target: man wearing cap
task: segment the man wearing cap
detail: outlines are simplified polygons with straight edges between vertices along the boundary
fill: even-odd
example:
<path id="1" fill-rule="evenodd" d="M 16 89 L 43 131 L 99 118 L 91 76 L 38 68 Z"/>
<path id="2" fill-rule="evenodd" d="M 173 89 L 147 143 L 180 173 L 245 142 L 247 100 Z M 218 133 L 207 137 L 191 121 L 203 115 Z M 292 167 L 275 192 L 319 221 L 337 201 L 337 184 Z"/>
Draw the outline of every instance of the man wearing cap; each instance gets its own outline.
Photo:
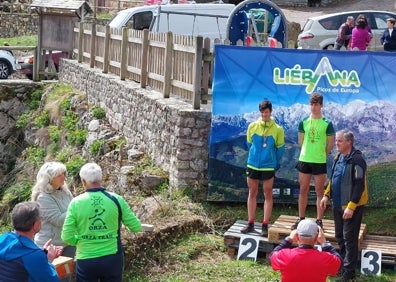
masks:
<path id="1" fill-rule="evenodd" d="M 361 151 L 354 148 L 354 136 L 352 132 L 344 129 L 336 132 L 336 146 L 339 153 L 335 157 L 331 173 L 330 181 L 325 191 L 320 204 L 322 209 L 325 210 L 329 200 L 332 200 L 333 215 L 335 228 L 335 236 L 338 243 L 341 255 L 344 259 L 341 278 L 339 281 L 343 282 L 350 281 L 355 278 L 355 271 L 358 260 L 359 233 L 363 215 L 364 206 L 368 201 L 367 178 L 366 174 L 367 166 Z"/>
<path id="2" fill-rule="evenodd" d="M 384 51 L 388 51 L 395 52 L 396 50 L 396 41 L 395 22 L 396 22 L 395 18 L 388 18 L 387 20 L 387 24 L 388 28 L 384 30 L 383 34 L 381 38 L 381 44 L 383 45 L 384 49 Z"/>
<path id="3" fill-rule="evenodd" d="M 340 50 L 343 46 L 347 49 L 350 39 L 352 35 L 352 30 L 354 26 L 354 17 L 352 16 L 348 16 L 346 22 L 344 23 L 339 27 L 337 37 L 335 41 L 334 49 L 336 50 Z"/>
<path id="4" fill-rule="evenodd" d="M 304 282 L 308 281 L 325 282 L 329 275 L 335 276 L 339 270 L 342 264 L 342 259 L 335 249 L 326 239 L 322 228 L 316 224 L 313 220 L 308 219 L 304 219 L 299 222 L 297 229 L 292 230 L 290 234 L 274 249 L 270 256 L 270 260 L 272 268 L 281 272 L 282 282 Z M 321 251 L 314 247 L 316 243 L 321 245 Z M 298 243 L 297 247 L 293 246 L 293 243 Z"/>

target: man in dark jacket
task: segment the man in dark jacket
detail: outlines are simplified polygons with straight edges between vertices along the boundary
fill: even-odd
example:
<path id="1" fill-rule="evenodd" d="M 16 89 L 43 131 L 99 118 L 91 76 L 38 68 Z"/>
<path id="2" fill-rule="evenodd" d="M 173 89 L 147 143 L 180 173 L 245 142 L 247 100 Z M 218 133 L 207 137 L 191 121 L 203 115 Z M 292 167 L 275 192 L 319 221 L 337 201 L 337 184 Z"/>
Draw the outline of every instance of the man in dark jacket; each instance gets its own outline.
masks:
<path id="1" fill-rule="evenodd" d="M 346 22 L 341 25 L 338 30 L 337 39 L 336 37 L 334 48 L 335 50 L 339 50 L 343 47 L 347 48 L 352 35 L 352 30 L 354 26 L 354 17 L 352 16 L 348 16 Z"/>
<path id="2" fill-rule="evenodd" d="M 396 33 L 395 24 L 396 20 L 393 18 L 388 18 L 387 20 L 387 24 L 388 28 L 384 30 L 383 34 L 381 38 L 381 43 L 383 46 L 385 51 L 387 51 L 396 52 Z"/>
<path id="3" fill-rule="evenodd" d="M 334 221 L 335 225 L 335 236 L 340 249 L 340 253 L 344 260 L 341 279 L 342 282 L 349 281 L 355 278 L 355 271 L 358 259 L 358 249 L 359 233 L 362 220 L 364 206 L 368 200 L 367 179 L 366 174 L 367 166 L 361 152 L 354 147 L 354 136 L 352 132 L 347 130 L 342 130 L 336 133 L 336 146 L 339 153 L 335 158 L 332 169 L 330 181 L 325 191 L 320 204 L 323 211 L 326 207 L 329 199 L 332 199 Z"/>
<path id="4" fill-rule="evenodd" d="M 39 205 L 35 202 L 23 202 L 16 205 L 12 212 L 12 224 L 15 231 L 6 233 L 0 236 L 0 281 L 5 282 L 18 282 L 22 281 L 35 282 L 58 282 L 59 280 L 55 267 L 51 263 L 55 258 L 59 256 L 62 250 L 52 244 L 50 239 L 44 246 L 44 249 L 40 249 L 33 241 L 34 235 L 41 229 L 41 223 Z"/>

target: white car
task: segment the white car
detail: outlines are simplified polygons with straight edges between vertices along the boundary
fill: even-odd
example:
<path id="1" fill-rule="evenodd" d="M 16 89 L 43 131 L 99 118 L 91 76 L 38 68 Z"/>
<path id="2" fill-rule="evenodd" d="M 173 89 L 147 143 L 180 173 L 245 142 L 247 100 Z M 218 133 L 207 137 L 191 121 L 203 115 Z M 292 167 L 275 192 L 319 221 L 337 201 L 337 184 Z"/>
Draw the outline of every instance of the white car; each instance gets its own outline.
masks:
<path id="1" fill-rule="evenodd" d="M 302 31 L 299 35 L 297 44 L 299 49 L 333 49 L 336 37 L 337 37 L 338 29 L 342 23 L 345 23 L 348 16 L 352 16 L 356 19 L 358 15 L 363 14 L 367 17 L 369 25 L 372 31 L 373 37 L 368 47 L 369 50 L 383 51 L 383 47 L 381 44 L 380 39 L 387 26 L 386 20 L 391 17 L 396 18 L 396 14 L 385 11 L 364 10 L 362 11 L 353 11 L 330 14 L 309 18 L 305 24 Z"/>
<path id="2" fill-rule="evenodd" d="M 16 60 L 11 51 L 4 50 L 0 50 L 0 79 L 6 79 L 13 73 L 17 70 L 16 64 Z"/>

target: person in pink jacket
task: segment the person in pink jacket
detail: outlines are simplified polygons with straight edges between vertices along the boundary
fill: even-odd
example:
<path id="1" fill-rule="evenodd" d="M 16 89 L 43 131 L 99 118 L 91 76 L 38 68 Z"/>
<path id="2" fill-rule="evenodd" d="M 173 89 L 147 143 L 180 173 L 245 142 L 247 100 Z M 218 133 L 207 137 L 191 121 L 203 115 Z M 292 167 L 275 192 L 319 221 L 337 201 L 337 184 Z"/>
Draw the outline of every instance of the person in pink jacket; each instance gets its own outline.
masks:
<path id="1" fill-rule="evenodd" d="M 350 45 L 350 50 L 360 50 L 362 51 L 367 50 L 367 45 L 369 44 L 371 40 L 371 36 L 367 28 L 367 21 L 366 21 L 362 18 L 357 20 L 357 25 L 353 28 L 352 33 L 352 35 Z"/>

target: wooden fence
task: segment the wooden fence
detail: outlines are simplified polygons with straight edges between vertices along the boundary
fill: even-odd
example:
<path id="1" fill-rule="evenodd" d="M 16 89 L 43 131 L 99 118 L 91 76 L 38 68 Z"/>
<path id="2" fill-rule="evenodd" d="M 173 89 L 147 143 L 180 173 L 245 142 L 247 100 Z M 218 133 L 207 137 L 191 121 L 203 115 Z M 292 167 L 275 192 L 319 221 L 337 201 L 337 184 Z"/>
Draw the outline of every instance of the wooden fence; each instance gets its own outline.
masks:
<path id="1" fill-rule="evenodd" d="M 146 30 L 142 31 L 125 28 L 121 29 L 112 29 L 108 26 L 103 26 L 92 23 L 80 23 L 74 29 L 75 39 L 73 52 L 77 54 L 78 62 L 89 63 L 91 68 L 101 68 L 103 72 L 116 74 L 121 80 L 130 79 L 140 83 L 142 88 L 151 87 L 162 91 L 164 98 L 168 98 L 172 95 L 181 97 L 192 101 L 193 109 L 200 109 L 201 103 L 207 103 L 211 98 L 209 86 L 211 82 L 211 73 L 213 58 L 211 53 L 210 40 L 199 37 L 174 35 L 170 32 L 166 33 L 153 33 Z"/>

